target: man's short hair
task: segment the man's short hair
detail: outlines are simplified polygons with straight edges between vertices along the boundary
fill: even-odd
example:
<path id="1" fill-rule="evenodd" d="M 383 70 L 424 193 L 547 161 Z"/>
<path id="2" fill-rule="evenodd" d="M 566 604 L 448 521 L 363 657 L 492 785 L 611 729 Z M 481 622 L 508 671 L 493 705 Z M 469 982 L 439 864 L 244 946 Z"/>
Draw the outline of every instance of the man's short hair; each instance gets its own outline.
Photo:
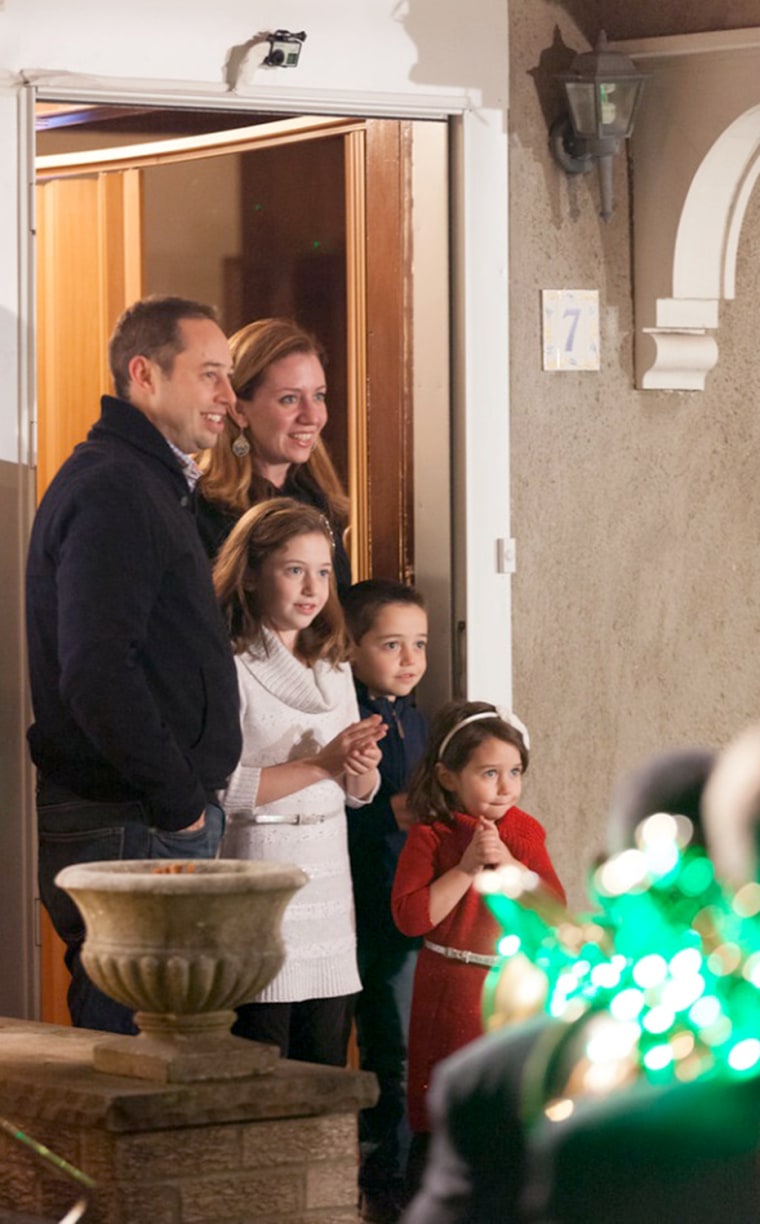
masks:
<path id="1" fill-rule="evenodd" d="M 347 627 L 352 641 L 358 645 L 365 634 L 372 629 L 382 608 L 394 604 L 414 605 L 425 611 L 425 602 L 421 593 L 413 587 L 405 585 L 397 581 L 381 579 L 370 579 L 353 584 L 341 597 Z"/>
<path id="2" fill-rule="evenodd" d="M 108 357 L 116 396 L 128 400 L 130 380 L 129 365 L 134 356 L 143 356 L 157 363 L 165 376 L 171 373 L 175 357 L 184 347 L 179 326 L 184 319 L 207 319 L 219 324 L 219 318 L 215 307 L 192 300 L 178 297 L 154 295 L 138 301 L 125 310 L 117 321 L 109 342 Z"/>

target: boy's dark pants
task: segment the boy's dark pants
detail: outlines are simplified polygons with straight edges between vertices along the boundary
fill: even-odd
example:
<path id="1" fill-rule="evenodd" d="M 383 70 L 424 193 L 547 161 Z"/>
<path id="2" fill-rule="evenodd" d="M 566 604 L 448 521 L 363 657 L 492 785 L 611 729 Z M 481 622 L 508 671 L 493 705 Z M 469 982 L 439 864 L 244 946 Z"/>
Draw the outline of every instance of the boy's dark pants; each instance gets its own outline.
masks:
<path id="1" fill-rule="evenodd" d="M 408 1029 L 417 950 L 398 940 L 379 939 L 372 943 L 359 934 L 358 960 L 363 989 L 357 998 L 355 1016 L 361 1068 L 377 1075 L 381 1095 L 375 1107 L 359 1112 L 361 1160 L 359 1179 L 360 1188 L 369 1195 L 385 1195 L 401 1188 L 404 1180 L 410 1137 L 406 1107 Z"/>

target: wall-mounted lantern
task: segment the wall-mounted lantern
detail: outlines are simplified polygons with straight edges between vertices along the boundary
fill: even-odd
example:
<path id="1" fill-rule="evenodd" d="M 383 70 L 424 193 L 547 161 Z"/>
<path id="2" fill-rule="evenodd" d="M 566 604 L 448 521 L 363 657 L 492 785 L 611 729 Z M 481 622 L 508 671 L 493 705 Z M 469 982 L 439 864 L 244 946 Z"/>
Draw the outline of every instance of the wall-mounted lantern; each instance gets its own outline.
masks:
<path id="1" fill-rule="evenodd" d="M 557 73 L 555 78 L 563 83 L 569 111 L 556 120 L 550 131 L 550 148 L 555 159 L 567 174 L 587 173 L 597 164 L 599 173 L 601 204 L 600 214 L 606 222 L 612 214 L 612 157 L 619 151 L 622 141 L 631 135 L 643 85 L 649 74 L 640 73 L 631 59 L 623 54 L 608 49 L 606 34 L 601 31 L 594 51 L 576 54 L 567 72 Z"/>

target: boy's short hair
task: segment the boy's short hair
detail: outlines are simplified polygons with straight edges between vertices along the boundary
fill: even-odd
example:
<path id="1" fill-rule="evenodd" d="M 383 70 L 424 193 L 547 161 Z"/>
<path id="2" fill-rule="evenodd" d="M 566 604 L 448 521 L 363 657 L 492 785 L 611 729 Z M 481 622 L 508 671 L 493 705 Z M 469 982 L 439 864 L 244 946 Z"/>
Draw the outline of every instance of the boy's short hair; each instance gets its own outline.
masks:
<path id="1" fill-rule="evenodd" d="M 379 613 L 383 607 L 393 604 L 401 604 L 414 605 L 426 611 L 425 600 L 419 590 L 397 581 L 382 579 L 369 579 L 353 584 L 342 596 L 342 601 L 346 624 L 350 637 L 354 644 L 358 645 L 366 633 L 372 629 Z"/>

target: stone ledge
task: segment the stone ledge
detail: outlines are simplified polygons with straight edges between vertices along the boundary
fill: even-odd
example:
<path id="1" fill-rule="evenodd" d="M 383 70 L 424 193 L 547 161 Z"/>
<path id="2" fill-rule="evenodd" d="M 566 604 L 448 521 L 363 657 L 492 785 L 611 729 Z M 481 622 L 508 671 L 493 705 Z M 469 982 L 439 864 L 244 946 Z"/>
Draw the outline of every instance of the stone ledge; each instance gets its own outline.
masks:
<path id="1" fill-rule="evenodd" d="M 98 1127 L 110 1132 L 133 1132 L 234 1122 L 352 1113 L 376 1103 L 378 1092 L 374 1075 L 363 1072 L 281 1060 L 272 1072 L 237 1080 L 212 1081 L 180 1085 L 162 1085 L 99 1072 L 92 1067 L 93 1044 L 104 1039 L 102 1033 L 0 1017 L 0 1111 L 20 1121 L 33 1118 L 74 1127 Z"/>

